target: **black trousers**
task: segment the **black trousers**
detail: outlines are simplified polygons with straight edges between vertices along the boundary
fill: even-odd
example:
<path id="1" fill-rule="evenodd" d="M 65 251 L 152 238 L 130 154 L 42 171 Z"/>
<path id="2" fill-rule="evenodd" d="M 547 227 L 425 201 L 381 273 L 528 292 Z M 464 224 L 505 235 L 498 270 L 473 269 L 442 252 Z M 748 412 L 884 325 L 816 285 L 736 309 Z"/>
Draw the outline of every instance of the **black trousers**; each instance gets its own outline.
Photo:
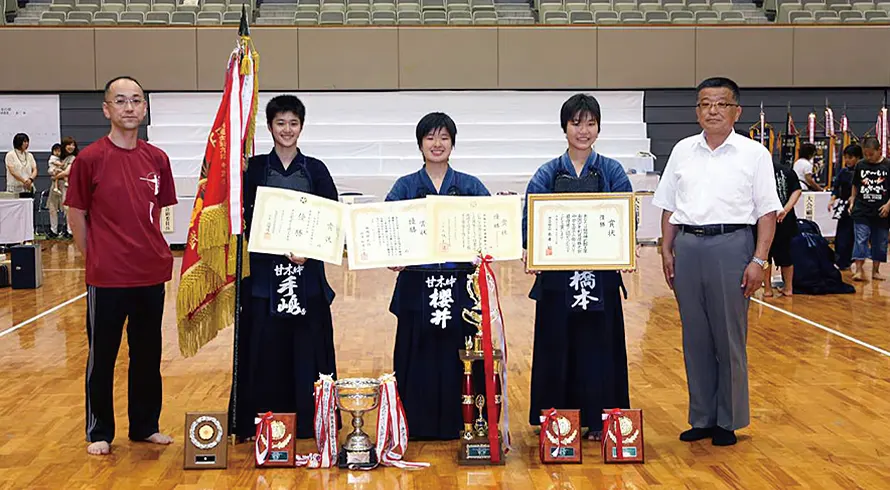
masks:
<path id="1" fill-rule="evenodd" d="M 115 434 L 115 425 L 113 405 L 113 374 L 122 336 L 123 328 L 126 321 L 129 350 L 128 393 L 129 439 L 143 440 L 159 431 L 158 422 L 161 409 L 162 385 L 160 371 L 161 347 L 161 327 L 165 294 L 164 284 L 131 288 L 100 288 L 88 285 L 87 331 L 89 346 L 89 354 L 86 371 L 86 437 L 88 442 L 106 441 L 111 444 Z"/>

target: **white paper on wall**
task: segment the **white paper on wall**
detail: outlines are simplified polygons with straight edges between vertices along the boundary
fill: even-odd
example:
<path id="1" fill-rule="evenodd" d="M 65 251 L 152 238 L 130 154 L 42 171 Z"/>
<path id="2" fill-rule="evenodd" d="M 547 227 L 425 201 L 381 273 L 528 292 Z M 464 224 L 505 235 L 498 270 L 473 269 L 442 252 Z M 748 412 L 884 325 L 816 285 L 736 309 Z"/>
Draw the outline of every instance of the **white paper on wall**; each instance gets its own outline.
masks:
<path id="1" fill-rule="evenodd" d="M 0 151 L 5 152 L 10 151 L 13 147 L 13 138 L 18 133 L 24 133 L 28 135 L 30 143 L 29 152 L 49 152 L 55 143 L 59 143 L 61 139 L 60 122 L 60 106 L 58 94 L 35 95 L 17 95 L 0 95 Z"/>

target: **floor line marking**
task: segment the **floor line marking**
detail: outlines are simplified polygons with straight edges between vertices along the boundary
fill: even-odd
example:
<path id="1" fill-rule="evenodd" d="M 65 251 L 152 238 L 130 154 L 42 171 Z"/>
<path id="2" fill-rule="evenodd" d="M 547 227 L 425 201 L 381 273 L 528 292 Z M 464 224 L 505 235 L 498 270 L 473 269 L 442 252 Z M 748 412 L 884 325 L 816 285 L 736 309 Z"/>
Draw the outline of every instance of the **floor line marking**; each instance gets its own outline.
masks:
<path id="1" fill-rule="evenodd" d="M 751 300 L 757 303 L 772 309 L 815 327 L 825 331 L 829 333 L 847 340 L 885 356 L 890 357 L 890 352 L 872 345 L 848 335 L 788 311 L 781 308 L 752 297 Z"/>
<path id="2" fill-rule="evenodd" d="M 40 319 L 85 297 L 88 294 L 85 292 L 39 314 L 0 333 L 0 338 L 10 333 L 12 333 L 24 326 Z"/>
<path id="3" fill-rule="evenodd" d="M 86 269 L 82 268 L 72 268 L 52 269 L 44 268 L 43 271 L 83 271 Z"/>

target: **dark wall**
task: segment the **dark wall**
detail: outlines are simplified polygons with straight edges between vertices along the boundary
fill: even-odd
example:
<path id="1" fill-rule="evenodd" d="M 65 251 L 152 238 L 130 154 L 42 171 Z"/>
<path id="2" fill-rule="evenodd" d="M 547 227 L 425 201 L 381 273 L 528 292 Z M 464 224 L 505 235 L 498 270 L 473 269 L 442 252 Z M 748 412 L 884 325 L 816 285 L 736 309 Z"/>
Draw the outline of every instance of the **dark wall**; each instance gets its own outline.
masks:
<path id="1" fill-rule="evenodd" d="M 105 118 L 102 109 L 103 95 L 100 91 L 93 93 L 60 93 L 60 125 L 62 137 L 69 136 L 73 137 L 81 149 L 96 140 L 106 135 L 109 130 L 109 121 Z M 48 164 L 49 152 L 32 152 L 36 161 L 38 169 L 38 178 L 36 184 L 38 192 L 48 189 L 51 183 L 48 173 Z M 5 166 L 0 173 L 0 189 L 6 190 L 6 171 Z M 146 126 L 150 123 L 147 115 L 140 132 L 140 137 L 147 138 Z"/>
<path id="2" fill-rule="evenodd" d="M 818 89 L 773 89 L 741 90 L 743 113 L 735 129 L 746 136 L 751 125 L 759 121 L 760 104 L 763 103 L 766 122 L 772 125 L 777 133 L 784 130 L 787 108 L 790 102 L 795 126 L 800 134 L 806 135 L 808 113 L 816 111 L 817 123 L 823 119 L 826 97 L 833 110 L 835 119 L 839 123 L 845 109 L 853 133 L 860 137 L 867 131 L 873 134 L 878 112 L 889 92 L 880 89 L 844 90 Z M 695 113 L 696 93 L 694 89 L 682 90 L 647 90 L 644 102 L 644 116 L 651 142 L 652 153 L 656 155 L 655 169 L 662 172 L 674 144 L 681 139 L 701 132 Z M 773 157 L 778 158 L 778 150 Z"/>

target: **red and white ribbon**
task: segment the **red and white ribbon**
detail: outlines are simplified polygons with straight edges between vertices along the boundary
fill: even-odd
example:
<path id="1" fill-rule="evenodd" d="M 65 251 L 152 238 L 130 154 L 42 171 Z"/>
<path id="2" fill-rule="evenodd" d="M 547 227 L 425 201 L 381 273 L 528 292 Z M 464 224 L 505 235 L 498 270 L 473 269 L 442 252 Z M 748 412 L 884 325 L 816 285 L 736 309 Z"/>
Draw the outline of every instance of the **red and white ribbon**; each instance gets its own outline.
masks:
<path id="1" fill-rule="evenodd" d="M 845 133 L 849 131 L 849 124 L 848 119 L 845 113 L 842 117 L 841 124 L 841 130 L 844 134 Z"/>
<path id="2" fill-rule="evenodd" d="M 420 462 L 411 462 L 403 461 L 404 454 L 407 450 L 408 440 L 408 425 L 404 410 L 398 393 L 396 380 L 393 374 L 387 374 L 380 378 L 381 383 L 378 409 L 376 447 L 378 464 L 405 469 L 411 469 L 429 467 L 430 463 Z"/>
<path id="3" fill-rule="evenodd" d="M 826 108 L 825 113 L 825 136 L 830 137 L 834 135 L 835 133 L 834 119 L 833 112 L 831 108 Z"/>
<path id="4" fill-rule="evenodd" d="M 273 419 L 273 413 L 270 411 L 255 419 L 255 423 L 257 427 L 255 442 L 255 457 L 257 465 L 263 465 L 267 460 L 271 445 L 271 423 Z M 260 449 L 261 441 L 264 441 L 265 447 L 262 451 Z"/>
<path id="5" fill-rule="evenodd" d="M 486 387 L 486 396 L 487 400 L 493 400 L 495 394 L 492 343 L 492 333 L 497 333 L 499 340 L 499 345 L 503 358 L 500 368 L 502 422 L 499 428 L 504 447 L 505 453 L 509 452 L 512 448 L 509 430 L 509 411 L 507 383 L 507 364 L 508 356 L 507 351 L 506 334 L 496 278 L 491 267 L 493 259 L 490 255 L 479 255 L 472 262 L 480 268 L 479 274 L 480 296 L 482 311 L 483 345 Z M 492 462 L 499 463 L 500 457 L 497 442 L 497 430 L 491 430 L 489 436 Z M 487 404 L 489 426 L 496 418 L 496 407 L 494 403 Z"/>
<path id="6" fill-rule="evenodd" d="M 762 146 L 765 142 L 765 116 L 761 106 L 760 119 L 760 133 L 759 138 Z"/>
<path id="7" fill-rule="evenodd" d="M 551 452 L 551 456 L 554 458 L 558 457 L 562 444 L 562 438 L 569 434 L 561 434 L 558 422 L 558 414 L 556 408 L 552 408 L 547 411 L 545 415 L 540 416 L 541 425 L 540 436 L 540 457 L 542 461 L 544 458 L 546 434 L 555 424 L 556 428 L 556 433 L 554 434 L 558 442 Z"/>
<path id="8" fill-rule="evenodd" d="M 616 408 L 602 415 L 603 421 L 602 438 L 602 450 L 605 458 L 606 452 L 606 443 L 610 429 L 615 436 L 616 459 L 624 459 L 623 448 L 623 438 L 620 427 L 620 418 L 623 413 L 622 409 Z"/>
<path id="9" fill-rule="evenodd" d="M 881 156 L 885 158 L 887 157 L 887 107 L 881 108 L 881 113 L 878 119 L 880 123 L 881 129 L 880 133 L 878 133 L 878 139 L 881 143 Z"/>
<path id="10" fill-rule="evenodd" d="M 337 408 L 334 392 L 334 381 L 332 375 L 322 375 L 315 385 L 315 437 L 318 453 L 311 453 L 307 455 L 296 455 L 295 460 L 297 467 L 318 468 L 329 468 L 336 464 L 337 460 L 338 443 Z"/>
<path id="11" fill-rule="evenodd" d="M 816 117 L 815 113 L 810 113 L 808 116 L 808 139 L 811 144 L 815 142 L 815 135 Z"/>

